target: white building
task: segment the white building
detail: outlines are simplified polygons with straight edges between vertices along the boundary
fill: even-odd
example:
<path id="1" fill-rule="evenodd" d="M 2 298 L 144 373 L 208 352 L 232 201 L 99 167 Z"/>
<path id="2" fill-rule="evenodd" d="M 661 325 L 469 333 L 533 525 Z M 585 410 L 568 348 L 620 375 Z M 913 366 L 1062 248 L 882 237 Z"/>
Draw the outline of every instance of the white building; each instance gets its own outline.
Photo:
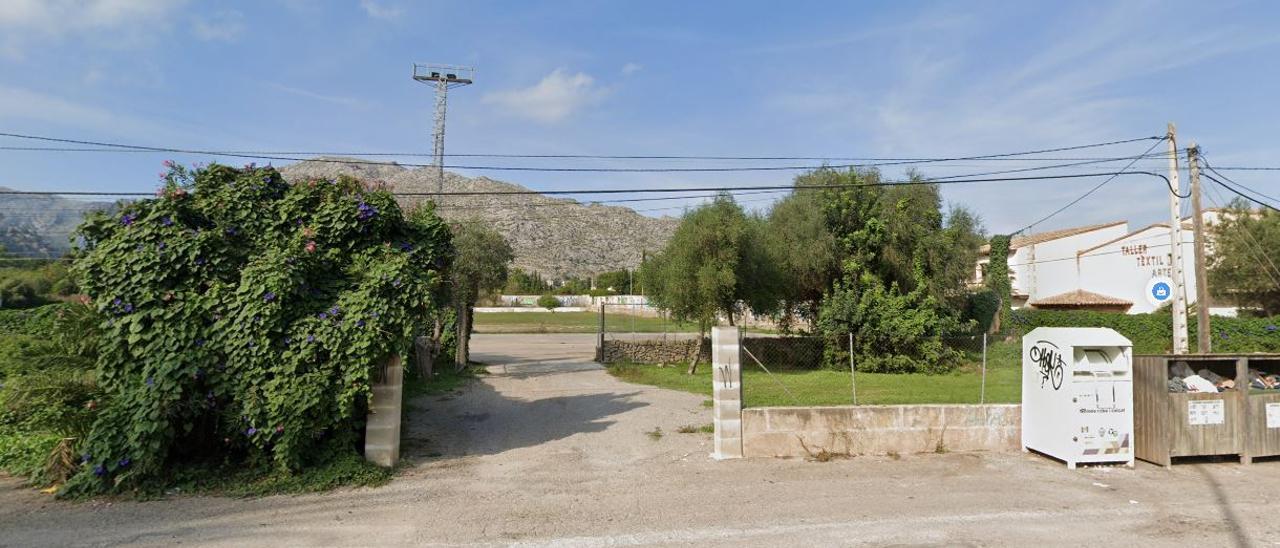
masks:
<path id="1" fill-rule="evenodd" d="M 1123 312 L 1134 314 L 1151 312 L 1171 301 L 1172 274 L 1170 229 L 1168 223 L 1156 223 L 1131 232 L 1126 221 L 1077 227 L 1018 237 L 1011 239 L 1008 262 L 1014 308 L 1026 306 L 1045 309 L 1081 309 Z M 1183 220 L 1182 243 L 1183 276 L 1188 304 L 1195 303 L 1194 235 L 1190 218 Z M 989 262 L 989 246 L 983 246 L 975 273 L 975 283 L 981 283 Z M 1220 212 L 1211 209 L 1203 214 L 1207 226 L 1215 222 Z M 1235 309 L 1213 309 L 1212 313 L 1233 314 Z"/>

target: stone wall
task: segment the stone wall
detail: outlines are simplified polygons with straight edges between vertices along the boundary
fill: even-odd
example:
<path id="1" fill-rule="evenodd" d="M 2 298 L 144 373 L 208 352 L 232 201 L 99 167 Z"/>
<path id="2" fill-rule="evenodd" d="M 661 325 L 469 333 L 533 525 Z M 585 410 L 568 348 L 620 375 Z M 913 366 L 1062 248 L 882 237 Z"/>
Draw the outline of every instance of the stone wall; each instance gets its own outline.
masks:
<path id="1" fill-rule="evenodd" d="M 799 457 L 814 456 L 822 452 L 851 455 L 964 451 L 1013 451 L 1021 448 L 1021 411 L 1019 405 L 909 405 L 885 406 L 781 407 L 749 408 L 742 411 L 742 438 L 744 457 Z"/>
<path id="2" fill-rule="evenodd" d="M 635 341 L 605 340 L 603 344 L 602 363 L 630 362 L 635 363 L 674 363 L 692 361 L 699 345 L 695 339 L 685 339 L 683 340 L 655 340 Z M 702 361 L 709 362 L 711 358 L 710 343 L 704 339 L 701 345 Z"/>

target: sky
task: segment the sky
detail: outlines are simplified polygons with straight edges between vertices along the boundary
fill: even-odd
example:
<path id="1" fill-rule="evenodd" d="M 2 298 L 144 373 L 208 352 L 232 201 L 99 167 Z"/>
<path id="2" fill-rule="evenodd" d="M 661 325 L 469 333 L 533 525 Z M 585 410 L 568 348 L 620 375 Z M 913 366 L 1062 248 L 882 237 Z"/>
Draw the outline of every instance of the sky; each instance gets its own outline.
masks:
<path id="1" fill-rule="evenodd" d="M 446 149 L 448 153 L 870 157 L 955 157 L 1023 151 L 1163 135 L 1168 121 L 1177 123 L 1179 148 L 1194 141 L 1217 166 L 1279 166 L 1280 78 L 1280 4 L 1272 2 L 602 2 L 517 2 L 374 0 L 203 2 L 175 0 L 6 0 L 0 3 L 0 132 L 207 150 L 431 152 L 432 89 L 410 78 L 414 61 L 475 66 L 475 83 L 450 92 Z M 217 159 L 200 155 L 0 151 L 0 185 L 24 190 L 151 191 L 165 158 L 188 163 Z M 944 198 L 979 213 L 991 233 L 1015 231 L 1078 197 L 1101 178 L 945 186 Z M 797 172 L 683 173 L 551 173 L 459 170 L 540 189 L 787 185 Z M 1159 178 L 1130 176 L 1118 179 L 1034 230 L 1127 219 L 1133 227 L 1168 219 L 1168 194 Z M 479 166 L 670 167 L 819 164 L 823 161 L 678 161 L 450 158 L 445 163 Z M 1033 166 L 1043 162 L 966 162 L 915 166 L 925 176 L 944 176 Z M 1060 157 L 1137 156 L 1154 141 L 1056 154 Z M 1280 183 L 1268 172 L 1228 172 L 1233 179 L 1273 196 L 1280 195 Z M 648 215 L 678 215 L 686 200 L 637 204 Z M 742 196 L 744 205 L 763 212 L 770 196 Z M 44 146 L 50 144 L 0 137 L 0 146 Z M 1140 168 L 1167 171 L 1167 161 L 1139 161 Z M 1123 163 L 1058 171 L 1115 170 Z M 902 166 L 885 166 L 887 179 L 903 176 Z"/>

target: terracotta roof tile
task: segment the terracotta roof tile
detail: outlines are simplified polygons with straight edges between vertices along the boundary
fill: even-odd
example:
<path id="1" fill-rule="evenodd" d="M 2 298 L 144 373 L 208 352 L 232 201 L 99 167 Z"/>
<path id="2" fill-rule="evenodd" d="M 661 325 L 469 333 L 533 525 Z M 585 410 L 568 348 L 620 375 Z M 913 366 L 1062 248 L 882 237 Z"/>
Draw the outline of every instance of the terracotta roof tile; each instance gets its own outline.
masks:
<path id="1" fill-rule="evenodd" d="M 1034 306 L 1132 306 L 1133 302 L 1084 290 L 1079 289 L 1035 300 L 1028 304 Z"/>

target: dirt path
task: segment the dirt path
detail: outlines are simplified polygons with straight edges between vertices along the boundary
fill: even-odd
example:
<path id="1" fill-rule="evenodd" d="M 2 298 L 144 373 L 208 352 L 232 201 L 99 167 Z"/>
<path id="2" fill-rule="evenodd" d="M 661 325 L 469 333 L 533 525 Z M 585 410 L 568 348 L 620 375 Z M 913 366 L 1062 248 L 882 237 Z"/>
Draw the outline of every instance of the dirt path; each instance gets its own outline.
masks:
<path id="1" fill-rule="evenodd" d="M 1182 465 L 1169 472 L 1144 464 L 1135 469 L 1095 468 L 1072 471 L 1040 457 L 1020 454 L 958 454 L 861 457 L 824 463 L 789 460 L 711 461 L 709 435 L 674 433 L 680 425 L 710 422 L 700 396 L 620 383 L 590 362 L 593 335 L 491 336 L 477 337 L 474 353 L 492 372 L 460 393 L 414 400 L 407 433 L 406 470 L 388 486 L 315 495 L 244 500 L 184 496 L 164 501 L 63 504 L 8 482 L 0 490 L 0 545 L 364 545 L 470 545 L 587 546 L 610 545 L 975 545 L 994 546 L 1107 544 L 1162 545 L 1267 545 L 1280 543 L 1280 461 L 1244 467 L 1229 463 Z M 646 434 L 658 427 L 665 433 L 659 438 Z"/>

